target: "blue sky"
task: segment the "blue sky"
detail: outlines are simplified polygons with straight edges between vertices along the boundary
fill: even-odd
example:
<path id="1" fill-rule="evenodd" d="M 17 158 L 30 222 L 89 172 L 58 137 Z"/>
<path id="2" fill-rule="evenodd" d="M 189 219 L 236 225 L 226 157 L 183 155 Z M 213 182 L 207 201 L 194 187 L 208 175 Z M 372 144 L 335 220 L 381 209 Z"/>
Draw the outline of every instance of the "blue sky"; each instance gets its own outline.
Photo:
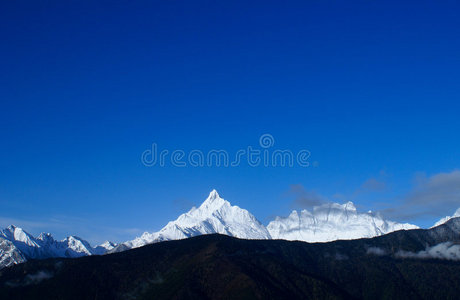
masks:
<path id="1" fill-rule="evenodd" d="M 0 10 L 0 69 L 0 226 L 14 223 L 34 233 L 49 231 L 60 237 L 74 233 L 95 242 L 109 239 L 120 241 L 132 238 L 141 232 L 158 230 L 168 221 L 202 201 L 213 187 L 231 202 L 249 210 L 265 224 L 275 215 L 286 215 L 294 208 L 308 208 L 314 199 L 341 202 L 351 200 L 362 210 L 381 211 L 390 218 L 427 226 L 460 206 L 459 146 L 460 72 L 460 4 L 450 1 L 444 3 L 385 1 L 308 1 L 290 2 L 144 1 L 7 1 Z M 155 143 L 162 149 L 190 151 L 220 149 L 232 153 L 250 146 L 259 147 L 259 136 L 269 133 L 275 138 L 273 149 L 310 150 L 310 167 L 251 167 L 245 164 L 235 167 L 176 167 L 172 165 L 145 167 L 140 156 Z"/>

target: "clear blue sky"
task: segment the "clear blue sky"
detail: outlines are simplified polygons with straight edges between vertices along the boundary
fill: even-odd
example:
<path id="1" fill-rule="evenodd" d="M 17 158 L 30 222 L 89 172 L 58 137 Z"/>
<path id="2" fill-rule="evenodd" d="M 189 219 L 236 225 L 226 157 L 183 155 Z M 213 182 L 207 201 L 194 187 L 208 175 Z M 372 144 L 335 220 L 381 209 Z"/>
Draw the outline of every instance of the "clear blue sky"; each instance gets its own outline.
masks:
<path id="1" fill-rule="evenodd" d="M 300 202 L 293 201 L 292 185 L 302 186 L 306 195 L 315 194 L 332 201 L 354 201 L 360 210 L 387 210 L 395 220 L 401 216 L 387 208 L 415 210 L 413 198 L 422 180 L 421 192 L 432 193 L 430 182 L 441 172 L 457 187 L 455 172 L 460 166 L 460 4 L 455 2 L 399 1 L 304 1 L 284 3 L 271 1 L 75 1 L 4 1 L 0 6 L 0 225 L 13 222 L 34 233 L 48 230 L 60 238 L 74 233 L 92 241 L 130 239 L 145 230 L 157 230 L 193 205 L 198 205 L 214 187 L 230 202 L 248 209 L 265 224 L 275 215 L 285 215 Z M 155 142 L 162 149 L 203 150 L 224 149 L 232 153 L 249 145 L 258 146 L 260 134 L 273 134 L 276 148 L 293 150 L 308 149 L 315 166 L 286 168 L 242 165 L 238 167 L 146 167 L 140 161 L 141 154 Z M 425 227 L 457 208 L 458 192 L 454 187 L 449 201 L 433 214 L 424 211 L 406 220 Z"/>

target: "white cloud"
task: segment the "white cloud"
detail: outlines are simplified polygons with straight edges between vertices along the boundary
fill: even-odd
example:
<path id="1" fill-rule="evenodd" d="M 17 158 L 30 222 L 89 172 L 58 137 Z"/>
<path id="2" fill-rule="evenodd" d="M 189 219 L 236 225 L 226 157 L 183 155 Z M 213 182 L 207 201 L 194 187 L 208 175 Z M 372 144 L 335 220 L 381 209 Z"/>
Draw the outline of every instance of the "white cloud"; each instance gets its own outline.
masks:
<path id="1" fill-rule="evenodd" d="M 456 260 L 460 260 L 460 245 L 449 242 L 441 243 L 432 247 L 427 247 L 426 250 L 421 251 L 417 252 L 403 251 L 398 251 L 394 256 L 401 258 L 412 258 L 427 259 L 432 258 L 439 259 Z"/>
<path id="2" fill-rule="evenodd" d="M 386 251 L 383 249 L 379 247 L 369 247 L 366 252 L 367 254 L 381 256 L 386 255 Z"/>
<path id="3" fill-rule="evenodd" d="M 460 207 L 460 170 L 453 170 L 455 171 L 439 173 L 428 177 L 424 174 L 417 174 L 415 178 L 416 184 L 406 196 L 401 198 L 400 205 L 382 210 L 383 214 L 394 219 L 407 221 L 421 217 L 436 217 L 448 215 Z"/>
<path id="4" fill-rule="evenodd" d="M 410 194 L 407 199 L 407 202 L 412 204 L 427 205 L 431 206 L 452 205 L 460 206 L 460 170 L 455 170 L 449 173 L 439 173 L 429 177 L 420 174 L 417 179 L 418 184 Z"/>
<path id="5" fill-rule="evenodd" d="M 361 185 L 361 187 L 363 190 L 372 191 L 381 191 L 385 190 L 386 186 L 386 185 L 385 181 L 376 179 L 377 178 L 372 177 L 368 179 Z"/>
<path id="6" fill-rule="evenodd" d="M 308 208 L 330 202 L 327 197 L 325 197 L 312 190 L 308 190 L 304 188 L 301 184 L 292 184 L 288 192 L 288 195 L 294 196 L 294 200 L 291 206 L 303 208 Z"/>

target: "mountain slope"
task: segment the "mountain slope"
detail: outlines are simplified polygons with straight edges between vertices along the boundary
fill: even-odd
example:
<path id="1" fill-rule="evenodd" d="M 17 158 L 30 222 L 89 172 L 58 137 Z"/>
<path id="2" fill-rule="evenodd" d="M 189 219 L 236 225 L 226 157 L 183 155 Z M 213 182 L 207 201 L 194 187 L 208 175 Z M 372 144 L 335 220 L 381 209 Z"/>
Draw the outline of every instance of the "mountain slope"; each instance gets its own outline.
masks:
<path id="1" fill-rule="evenodd" d="M 403 229 L 417 229 L 417 226 L 409 224 L 402 224 L 391 221 L 384 220 L 380 215 L 371 213 L 359 213 L 351 201 L 342 205 L 335 203 L 326 204 L 319 206 L 315 206 L 312 212 L 305 210 L 298 212 L 294 210 L 287 218 L 278 217 L 269 223 L 267 228 L 272 238 L 276 239 L 295 240 L 311 242 L 324 242 L 338 240 L 356 239 L 366 237 L 373 237 Z"/>
<path id="2" fill-rule="evenodd" d="M 94 248 L 93 249 L 93 254 L 100 255 L 104 254 L 109 251 L 113 249 L 117 246 L 117 244 L 109 241 L 107 241 L 102 244 L 97 246 Z"/>
<path id="3" fill-rule="evenodd" d="M 35 299 L 39 297 L 49 299 L 181 299 L 456 299 L 460 293 L 460 262 L 435 259 L 402 259 L 398 252 L 416 253 L 443 242 L 460 243 L 460 219 L 454 219 L 436 228 L 424 230 L 399 231 L 375 238 L 312 244 L 279 240 L 242 240 L 222 235 L 204 235 L 187 239 L 153 244 L 120 253 L 71 259 L 57 259 L 32 261 L 0 271 L 0 294 L 7 299 Z"/>
<path id="4" fill-rule="evenodd" d="M 20 250 L 10 241 L 4 238 L 0 238 L 0 269 L 3 267 L 8 267 L 12 265 L 25 262 L 26 260 L 24 256 Z"/>
<path id="5" fill-rule="evenodd" d="M 246 210 L 232 205 L 227 201 L 220 197 L 216 190 L 213 190 L 205 201 L 197 208 L 193 208 L 188 212 L 181 215 L 174 221 L 169 222 L 166 226 L 159 231 L 154 233 L 145 233 L 140 237 L 124 243 L 112 251 L 114 252 L 142 246 L 148 244 L 162 241 L 183 239 L 199 235 L 218 233 L 240 238 L 251 239 L 271 239 L 270 235 L 266 228 L 250 213 Z"/>
<path id="6" fill-rule="evenodd" d="M 11 225 L 6 228 L 0 231 L 0 236 L 8 240 L 14 244 L 16 248 L 20 250 L 23 255 L 30 258 L 35 258 L 41 256 L 40 249 L 39 251 L 40 246 L 39 242 L 31 235 L 22 229 L 13 225 Z"/>

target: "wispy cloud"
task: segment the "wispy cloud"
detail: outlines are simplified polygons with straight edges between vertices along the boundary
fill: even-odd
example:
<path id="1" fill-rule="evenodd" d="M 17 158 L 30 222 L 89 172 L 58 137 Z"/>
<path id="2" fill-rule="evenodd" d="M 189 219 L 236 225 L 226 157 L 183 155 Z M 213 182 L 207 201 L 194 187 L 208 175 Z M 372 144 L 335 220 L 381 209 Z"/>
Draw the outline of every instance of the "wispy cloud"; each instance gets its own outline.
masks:
<path id="1" fill-rule="evenodd" d="M 416 174 L 414 182 L 415 184 L 411 191 L 405 196 L 401 198 L 400 205 L 383 210 L 384 214 L 400 219 L 408 220 L 426 216 L 433 217 L 443 216 L 452 214 L 460 205 L 460 170 L 455 170 L 451 172 L 439 173 L 428 177 L 426 174 L 420 173 Z"/>
<path id="2" fill-rule="evenodd" d="M 178 209 L 182 211 L 187 211 L 191 209 L 194 205 L 194 204 L 190 199 L 186 198 L 177 198 L 173 200 L 173 206 Z"/>
<path id="3" fill-rule="evenodd" d="M 366 251 L 366 253 L 370 255 L 383 256 L 387 254 L 385 250 L 383 248 L 377 247 L 369 247 Z"/>
<path id="4" fill-rule="evenodd" d="M 439 259 L 456 260 L 460 260 L 460 245 L 449 242 L 441 243 L 431 247 L 427 247 L 426 250 L 416 252 L 402 251 L 398 251 L 394 256 L 401 258 L 412 258 L 427 259 L 432 258 Z"/>
<path id="5" fill-rule="evenodd" d="M 15 225 L 26 228 L 32 231 L 36 231 L 49 229 L 52 224 L 50 222 L 34 221 L 22 219 L 5 217 L 0 217 L 0 227 L 4 228 L 10 225 Z"/>
<path id="6" fill-rule="evenodd" d="M 372 191 L 381 191 L 385 190 L 386 186 L 386 185 L 385 181 L 376 179 L 377 178 L 372 177 L 368 179 L 361 185 L 361 187 L 363 190 Z"/>
<path id="7" fill-rule="evenodd" d="M 349 201 L 353 201 L 361 194 L 372 192 L 382 192 L 388 189 L 386 181 L 388 174 L 382 169 L 377 175 L 367 179 L 349 195 L 338 192 L 332 195 L 331 199 L 314 190 L 305 188 L 302 184 L 291 184 L 286 196 L 294 198 L 291 204 L 292 208 L 302 209 L 332 202 L 339 202 L 343 203 Z"/>
<path id="8" fill-rule="evenodd" d="M 46 270 L 41 270 L 43 271 L 38 271 L 37 273 L 31 274 L 26 275 L 24 279 L 23 280 L 19 282 L 8 281 L 4 284 L 11 287 L 16 287 L 32 285 L 40 283 L 41 281 L 49 279 L 53 277 L 53 273 L 50 272 Z"/>
<path id="9" fill-rule="evenodd" d="M 355 196 L 362 193 L 373 192 L 382 192 L 387 190 L 388 189 L 388 185 L 387 181 L 390 176 L 389 175 L 386 171 L 382 169 L 377 175 L 370 177 L 364 181 L 358 189 L 354 192 L 354 196 Z"/>
<path id="10" fill-rule="evenodd" d="M 413 222 L 417 220 L 424 220 L 451 215 L 460 207 L 460 170 L 456 170 L 449 172 L 444 172 L 428 176 L 424 173 L 419 173 L 415 174 L 412 187 L 408 193 L 395 196 L 389 194 L 388 174 L 383 170 L 374 176 L 368 178 L 349 195 L 338 193 L 334 194 L 331 199 L 314 190 L 306 189 L 303 185 L 299 184 L 291 185 L 287 194 L 293 198 L 291 207 L 303 209 L 333 201 L 343 202 L 352 201 L 358 199 L 362 200 L 364 195 L 367 199 L 392 200 L 389 202 L 383 202 L 379 205 L 374 202 L 372 211 L 380 212 L 384 217 L 401 222 Z M 385 203 L 392 203 L 390 206 Z M 384 197 L 393 197 L 390 199 Z"/>
<path id="11" fill-rule="evenodd" d="M 411 193 L 406 199 L 407 203 L 416 205 L 437 206 L 447 205 L 449 206 L 456 205 L 456 206 L 460 205 L 460 170 L 456 170 L 449 173 L 440 173 L 427 178 L 426 175 L 421 175 L 417 176 L 417 185 Z"/>
<path id="12" fill-rule="evenodd" d="M 311 208 L 309 207 L 320 205 L 324 203 L 330 202 L 327 197 L 321 195 L 313 190 L 307 190 L 303 185 L 299 184 L 294 184 L 289 187 L 288 196 L 293 197 L 292 207 L 301 209 L 306 208 Z"/>

